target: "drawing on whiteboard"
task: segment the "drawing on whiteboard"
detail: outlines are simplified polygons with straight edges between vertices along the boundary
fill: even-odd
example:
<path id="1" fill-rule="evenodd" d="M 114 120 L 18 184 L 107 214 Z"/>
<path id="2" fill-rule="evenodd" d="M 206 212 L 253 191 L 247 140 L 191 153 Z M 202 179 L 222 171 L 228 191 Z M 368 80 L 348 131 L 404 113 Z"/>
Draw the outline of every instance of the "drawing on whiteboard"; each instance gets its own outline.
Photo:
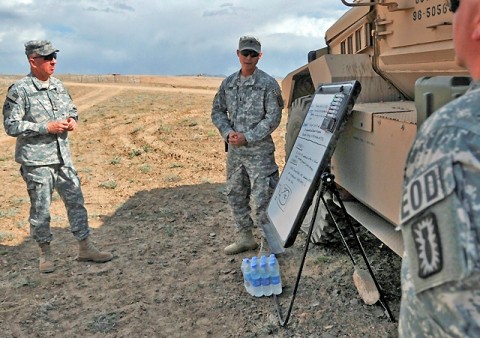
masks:
<path id="1" fill-rule="evenodd" d="M 285 185 L 280 186 L 279 189 L 279 195 L 278 202 L 280 206 L 279 207 L 286 205 L 290 196 L 291 196 L 292 191 L 290 187 L 289 186 L 284 184 Z"/>

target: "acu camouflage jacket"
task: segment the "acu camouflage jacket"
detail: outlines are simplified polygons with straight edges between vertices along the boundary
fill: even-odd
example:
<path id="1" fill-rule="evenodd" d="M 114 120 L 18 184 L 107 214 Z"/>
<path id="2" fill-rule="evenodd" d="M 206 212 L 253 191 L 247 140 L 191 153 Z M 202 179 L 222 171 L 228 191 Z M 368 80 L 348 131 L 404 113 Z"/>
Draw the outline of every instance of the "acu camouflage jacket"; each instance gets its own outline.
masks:
<path id="1" fill-rule="evenodd" d="M 243 147 L 232 147 L 228 149 L 242 155 L 259 155 L 273 153 L 275 148 L 271 134 L 280 124 L 283 104 L 280 87 L 275 79 L 260 69 L 256 69 L 253 75 L 241 85 L 240 71 L 233 74 L 226 78 L 222 83 L 214 99 L 211 115 L 213 123 L 218 129 L 225 141 L 229 133 L 233 130 L 244 134 L 247 141 L 247 145 Z"/>
<path id="2" fill-rule="evenodd" d="M 15 83 L 9 88 L 7 96 L 3 106 L 4 127 L 7 134 L 17 138 L 16 144 L 15 159 L 19 164 L 30 166 L 62 164 L 73 168 L 69 147 L 68 133 L 56 134 L 48 134 L 47 129 L 47 122 L 65 120 L 70 117 L 78 120 L 77 110 L 68 92 L 60 80 L 51 76 L 48 88 L 42 88 L 42 84 L 32 73 Z"/>

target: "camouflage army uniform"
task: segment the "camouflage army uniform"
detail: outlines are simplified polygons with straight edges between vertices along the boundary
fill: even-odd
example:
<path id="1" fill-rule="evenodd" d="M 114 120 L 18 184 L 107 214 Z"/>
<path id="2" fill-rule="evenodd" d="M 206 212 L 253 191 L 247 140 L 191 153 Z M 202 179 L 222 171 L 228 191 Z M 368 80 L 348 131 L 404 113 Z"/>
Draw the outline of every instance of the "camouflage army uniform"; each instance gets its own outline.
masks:
<path id="1" fill-rule="evenodd" d="M 283 105 L 280 88 L 276 80 L 258 68 L 243 84 L 239 72 L 232 74 L 223 81 L 214 99 L 211 117 L 213 122 L 226 142 L 230 131 L 240 132 L 244 134 L 247 142 L 245 146 L 237 147 L 229 145 L 227 159 L 227 194 L 229 203 L 232 209 L 235 224 L 238 230 L 242 230 L 252 228 L 254 223 L 250 214 L 250 195 L 255 203 L 252 206 L 256 220 L 262 224 L 267 223 L 266 209 L 279 177 L 278 170 L 274 155 L 275 147 L 271 134 L 280 124 Z"/>
<path id="2" fill-rule="evenodd" d="M 402 300 L 400 313 L 399 332 L 400 337 L 480 337 L 480 81 L 473 84 L 466 94 L 442 108 L 429 118 L 421 128 L 408 157 L 404 182 L 401 217 L 402 221 L 401 227 L 405 245 L 405 252 L 402 264 Z"/>
<path id="3" fill-rule="evenodd" d="M 77 110 L 68 92 L 59 80 L 51 76 L 49 80 L 48 88 L 30 73 L 10 87 L 3 106 L 4 126 L 7 134 L 17 138 L 16 143 L 15 160 L 21 164 L 20 172 L 26 183 L 31 202 L 30 217 L 31 235 L 39 243 L 51 242 L 53 238 L 50 229 L 50 206 L 53 189 L 57 190 L 65 204 L 72 232 L 79 241 L 89 236 L 88 221 L 79 179 L 73 165 L 69 148 L 68 133 L 56 134 L 48 134 L 47 129 L 48 122 L 65 120 L 71 118 L 78 119 Z"/>

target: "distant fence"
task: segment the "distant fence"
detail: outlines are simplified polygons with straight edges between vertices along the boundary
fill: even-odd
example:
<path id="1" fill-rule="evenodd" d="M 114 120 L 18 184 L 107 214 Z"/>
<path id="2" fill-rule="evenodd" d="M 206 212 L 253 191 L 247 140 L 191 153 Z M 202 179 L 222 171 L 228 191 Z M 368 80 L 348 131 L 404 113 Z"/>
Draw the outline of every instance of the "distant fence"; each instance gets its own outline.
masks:
<path id="1" fill-rule="evenodd" d="M 188 88 L 210 88 L 216 89 L 220 83 L 212 85 L 213 84 L 197 83 L 193 84 L 188 82 L 188 78 L 203 78 L 207 79 L 212 78 L 216 78 L 218 77 L 205 75 L 179 76 L 173 76 L 179 79 L 185 78 L 187 82 L 177 83 L 173 86 L 166 78 L 170 76 L 139 75 L 124 75 L 113 73 L 115 74 L 91 75 L 67 74 L 55 74 L 54 76 L 64 82 L 83 83 L 113 83 L 136 84 L 159 87 L 171 87 L 176 85 Z M 8 87 L 11 84 L 26 75 L 0 75 L 0 86 Z M 217 78 L 222 79 L 222 76 Z"/>
<path id="2" fill-rule="evenodd" d="M 97 75 L 84 75 L 64 74 L 59 75 L 53 75 L 63 81 L 68 82 L 93 83 L 129 83 L 134 84 L 142 83 L 142 76 L 113 74 Z M 0 85 L 4 86 L 8 86 L 25 75 L 0 75 Z M 145 76 L 146 82 L 150 82 L 146 78 L 150 78 Z"/>
<path id="3" fill-rule="evenodd" d="M 66 74 L 61 75 L 56 75 L 60 80 L 67 82 L 94 83 L 141 83 L 141 76 L 129 75 L 112 74 L 98 75 L 82 75 Z"/>

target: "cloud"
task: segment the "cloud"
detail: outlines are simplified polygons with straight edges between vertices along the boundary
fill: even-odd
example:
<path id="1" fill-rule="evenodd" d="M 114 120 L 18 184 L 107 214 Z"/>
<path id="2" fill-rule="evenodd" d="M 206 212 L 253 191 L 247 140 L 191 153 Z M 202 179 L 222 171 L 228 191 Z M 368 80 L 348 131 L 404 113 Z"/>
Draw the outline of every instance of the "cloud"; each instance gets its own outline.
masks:
<path id="1" fill-rule="evenodd" d="M 288 34 L 293 36 L 324 39 L 325 31 L 334 23 L 335 19 L 331 18 L 316 18 L 303 16 L 301 17 L 287 17 L 279 22 L 270 23 L 260 29 L 265 33 L 269 34 Z"/>
<path id="2" fill-rule="evenodd" d="M 214 16 L 223 16 L 227 15 L 232 16 L 245 14 L 247 11 L 247 9 L 243 7 L 237 7 L 230 3 L 225 3 L 227 4 L 222 4 L 219 9 L 212 10 L 208 10 L 203 13 L 204 18 L 205 17 Z"/>
<path id="3" fill-rule="evenodd" d="M 240 67 L 235 53 L 239 36 L 252 34 L 261 39 L 265 54 L 259 65 L 265 71 L 281 76 L 306 63 L 306 56 L 308 51 L 324 47 L 325 30 L 348 9 L 335 2 L 323 0 L 315 4 L 282 0 L 207 1 L 189 0 L 147 0 L 137 1 L 115 0 L 44 0 L 40 1 L 24 0 L 3 0 L 0 4 L 0 74 L 21 74 L 28 71 L 23 48 L 25 42 L 32 39 L 49 39 L 60 51 L 57 68 L 58 73 L 102 74 L 107 73 L 166 75 L 193 74 L 227 75 Z"/>

